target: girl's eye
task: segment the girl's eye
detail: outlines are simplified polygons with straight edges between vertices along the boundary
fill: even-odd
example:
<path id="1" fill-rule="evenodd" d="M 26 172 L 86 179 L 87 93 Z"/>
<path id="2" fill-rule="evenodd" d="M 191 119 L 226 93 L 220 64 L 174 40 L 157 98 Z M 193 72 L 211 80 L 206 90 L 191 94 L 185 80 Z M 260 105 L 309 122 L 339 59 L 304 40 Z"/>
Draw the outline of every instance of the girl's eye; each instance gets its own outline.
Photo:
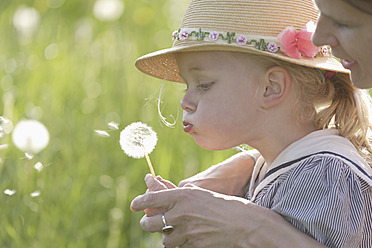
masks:
<path id="1" fill-rule="evenodd" d="M 339 28 L 345 28 L 349 26 L 346 24 L 341 23 L 334 21 L 334 25 Z"/>
<path id="2" fill-rule="evenodd" d="M 214 84 L 214 82 L 209 82 L 207 83 L 200 83 L 198 86 L 199 89 L 203 90 L 207 90 L 211 88 Z"/>

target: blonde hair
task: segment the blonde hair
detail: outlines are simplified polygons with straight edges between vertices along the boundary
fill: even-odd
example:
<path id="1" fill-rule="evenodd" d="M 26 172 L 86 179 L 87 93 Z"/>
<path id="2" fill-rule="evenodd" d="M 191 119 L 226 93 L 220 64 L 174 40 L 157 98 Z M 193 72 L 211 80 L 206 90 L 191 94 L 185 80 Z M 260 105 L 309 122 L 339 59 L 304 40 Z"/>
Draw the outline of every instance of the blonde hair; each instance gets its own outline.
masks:
<path id="1" fill-rule="evenodd" d="M 352 83 L 349 75 L 342 73 L 336 73 L 330 77 L 325 76 L 327 71 L 317 69 L 303 66 L 265 56 L 251 55 L 254 56 L 257 62 L 261 62 L 267 69 L 274 66 L 280 66 L 286 69 L 291 76 L 292 82 L 292 86 L 295 87 L 298 93 L 296 108 L 300 122 L 307 120 L 313 120 L 313 124 L 320 129 L 337 129 L 340 135 L 346 138 L 353 144 L 364 159 L 371 165 L 372 161 L 371 131 L 372 127 L 370 120 L 370 110 L 371 98 L 369 94 L 355 87 Z"/>

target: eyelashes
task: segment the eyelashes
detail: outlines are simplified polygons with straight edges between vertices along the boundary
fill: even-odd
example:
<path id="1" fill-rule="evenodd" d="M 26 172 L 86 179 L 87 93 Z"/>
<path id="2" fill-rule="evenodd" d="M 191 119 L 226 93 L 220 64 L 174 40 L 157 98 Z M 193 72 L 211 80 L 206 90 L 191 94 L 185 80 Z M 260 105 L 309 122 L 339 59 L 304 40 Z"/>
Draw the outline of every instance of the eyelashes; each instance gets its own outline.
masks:
<path id="1" fill-rule="evenodd" d="M 208 82 L 204 83 L 200 83 L 198 86 L 198 88 L 204 91 L 208 90 L 216 83 L 212 82 Z"/>
<path id="2" fill-rule="evenodd" d="M 206 91 L 210 89 L 215 83 L 216 82 L 202 82 L 197 85 L 197 89 L 201 90 L 202 91 Z M 186 83 L 186 89 L 183 91 L 187 92 L 189 88 L 189 84 Z"/>
<path id="3" fill-rule="evenodd" d="M 333 25 L 338 28 L 346 28 L 349 26 L 347 24 L 336 22 L 338 21 L 333 20 Z"/>

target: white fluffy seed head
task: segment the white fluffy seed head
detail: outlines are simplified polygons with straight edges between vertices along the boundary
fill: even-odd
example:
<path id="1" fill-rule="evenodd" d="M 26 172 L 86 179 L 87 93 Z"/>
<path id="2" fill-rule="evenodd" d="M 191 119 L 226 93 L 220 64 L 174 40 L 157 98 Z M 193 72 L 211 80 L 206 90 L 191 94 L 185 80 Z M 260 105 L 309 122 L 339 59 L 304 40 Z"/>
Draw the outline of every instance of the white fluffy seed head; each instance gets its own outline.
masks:
<path id="1" fill-rule="evenodd" d="M 142 158 L 146 155 L 150 154 L 154 149 L 157 142 L 157 136 L 155 131 L 150 127 L 143 123 L 139 122 L 136 122 L 129 125 L 123 130 L 121 131 L 120 136 L 120 145 L 125 154 L 131 157 L 136 158 Z"/>

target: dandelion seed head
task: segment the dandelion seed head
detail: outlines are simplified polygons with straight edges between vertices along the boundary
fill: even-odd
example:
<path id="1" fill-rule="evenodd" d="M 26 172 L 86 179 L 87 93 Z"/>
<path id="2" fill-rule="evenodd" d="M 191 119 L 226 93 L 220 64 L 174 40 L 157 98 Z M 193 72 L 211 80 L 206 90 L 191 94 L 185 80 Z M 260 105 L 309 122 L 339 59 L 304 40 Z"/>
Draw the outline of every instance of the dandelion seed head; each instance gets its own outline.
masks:
<path id="1" fill-rule="evenodd" d="M 47 129 L 41 122 L 34 120 L 23 120 L 18 122 L 15 127 L 12 134 L 12 139 L 15 146 L 19 149 L 27 153 L 32 154 L 36 154 L 43 150 L 47 146 L 49 142 L 50 135 Z"/>
<path id="2" fill-rule="evenodd" d="M 100 20 L 103 21 L 111 21 L 119 19 L 122 15 L 124 10 L 124 2 L 123 2 L 119 0 L 97 0 L 94 5 L 93 12 L 95 17 Z"/>
<path id="3" fill-rule="evenodd" d="M 40 16 L 39 12 L 35 9 L 22 6 L 17 9 L 13 17 L 13 24 L 16 29 L 21 35 L 28 36 L 32 35 L 37 28 L 38 28 L 40 21 Z"/>
<path id="4" fill-rule="evenodd" d="M 150 127 L 143 123 L 139 122 L 136 122 L 129 125 L 123 130 L 121 131 L 120 136 L 120 143 L 121 147 L 125 154 L 131 157 L 136 158 L 142 158 L 146 155 L 151 153 L 155 147 L 157 140 L 157 136 L 155 131 Z"/>

